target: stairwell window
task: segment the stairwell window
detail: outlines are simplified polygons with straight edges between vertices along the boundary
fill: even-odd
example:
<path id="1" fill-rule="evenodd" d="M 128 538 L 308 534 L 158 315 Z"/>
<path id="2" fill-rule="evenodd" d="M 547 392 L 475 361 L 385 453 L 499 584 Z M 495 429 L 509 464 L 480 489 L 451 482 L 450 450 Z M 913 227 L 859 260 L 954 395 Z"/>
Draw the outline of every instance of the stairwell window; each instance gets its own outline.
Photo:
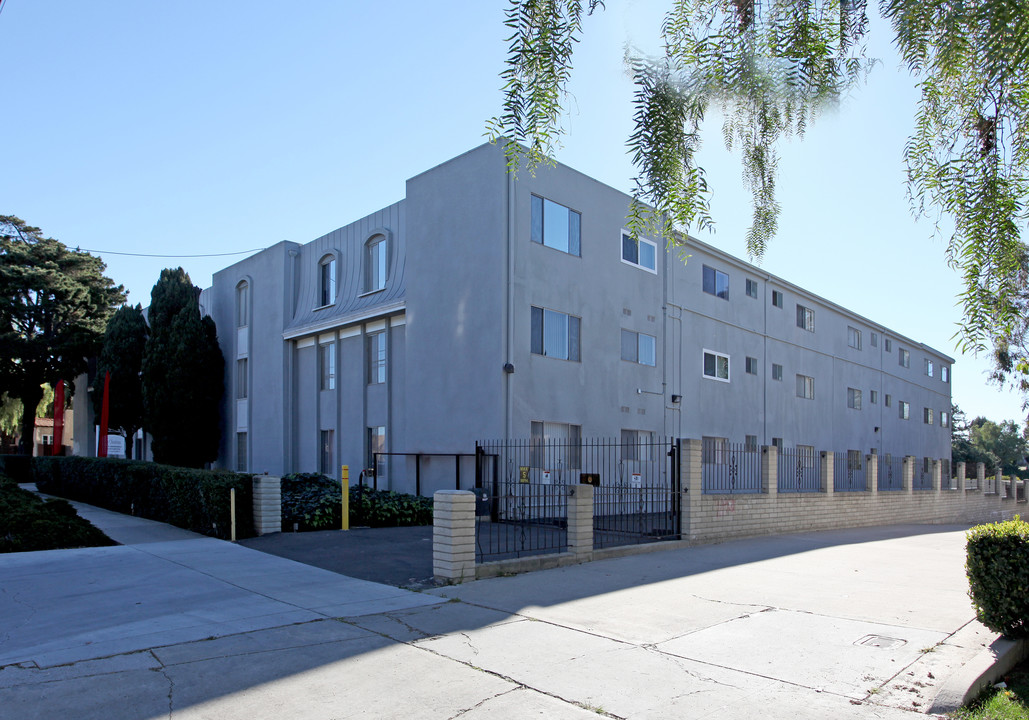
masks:
<path id="1" fill-rule="evenodd" d="M 237 302 L 237 327 L 247 327 L 249 324 L 249 285 L 246 281 L 238 283 L 237 288 L 236 298 Z"/>
<path id="2" fill-rule="evenodd" d="M 236 395 L 237 399 L 246 399 L 248 396 L 248 358 L 237 359 Z"/>
<path id="3" fill-rule="evenodd" d="M 319 345 L 320 385 L 320 390 L 334 390 L 336 378 L 335 352 L 336 346 L 335 342 L 330 342 Z"/>
<path id="4" fill-rule="evenodd" d="M 580 318 L 560 312 L 533 306 L 531 310 L 531 353 L 576 362 L 580 362 Z"/>
<path id="5" fill-rule="evenodd" d="M 621 238 L 622 262 L 656 273 L 656 264 L 657 248 L 656 244 L 648 240 L 641 238 L 633 240 L 630 234 L 623 231 Z"/>
<path id="6" fill-rule="evenodd" d="M 533 194 L 531 198 L 531 241 L 576 256 L 580 256 L 581 214 L 557 203 Z"/>

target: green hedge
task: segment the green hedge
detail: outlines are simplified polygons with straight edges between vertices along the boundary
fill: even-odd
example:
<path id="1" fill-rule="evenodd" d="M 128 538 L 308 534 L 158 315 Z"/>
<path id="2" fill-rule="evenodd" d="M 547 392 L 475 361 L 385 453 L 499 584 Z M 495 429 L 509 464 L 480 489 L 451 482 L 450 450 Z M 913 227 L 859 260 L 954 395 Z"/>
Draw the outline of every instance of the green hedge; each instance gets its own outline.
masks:
<path id="1" fill-rule="evenodd" d="M 298 530 L 340 529 L 341 525 L 341 483 L 316 473 L 297 473 L 284 476 L 282 480 L 282 530 L 292 531 L 295 523 Z M 354 485 L 349 490 L 350 526 L 388 527 L 432 524 L 432 499 L 382 490 L 374 490 L 366 486 Z"/>
<path id="2" fill-rule="evenodd" d="M 183 468 L 141 461 L 106 458 L 66 457 L 41 457 L 32 459 L 33 480 L 41 492 L 83 502 L 118 512 L 160 521 L 200 533 L 226 539 L 231 536 L 230 488 L 236 488 L 236 538 L 254 537 L 252 476 L 228 472 Z"/>
<path id="3" fill-rule="evenodd" d="M 21 552 L 84 547 L 109 546 L 115 544 L 105 534 L 77 515 L 76 511 L 66 500 L 58 499 L 43 500 L 33 493 L 18 488 L 15 482 L 0 474 L 0 553 Z"/>
<path id="4" fill-rule="evenodd" d="M 969 594 L 976 610 L 978 620 L 993 631 L 1012 637 L 1029 637 L 1029 523 L 1016 516 L 1012 521 L 977 526 L 968 531 L 966 569 L 970 586 Z"/>
<path id="5" fill-rule="evenodd" d="M 0 473 L 16 483 L 28 483 L 32 482 L 31 457 L 27 455 L 0 455 Z"/>

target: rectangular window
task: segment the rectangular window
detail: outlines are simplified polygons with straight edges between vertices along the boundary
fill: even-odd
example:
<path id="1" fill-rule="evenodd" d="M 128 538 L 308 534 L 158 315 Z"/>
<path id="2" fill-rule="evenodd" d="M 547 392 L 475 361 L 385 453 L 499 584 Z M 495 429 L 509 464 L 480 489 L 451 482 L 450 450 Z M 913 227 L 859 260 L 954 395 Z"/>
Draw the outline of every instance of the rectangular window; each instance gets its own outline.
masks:
<path id="1" fill-rule="evenodd" d="M 852 327 L 848 327 L 848 343 L 849 347 L 859 350 L 862 348 L 861 339 L 861 331 Z"/>
<path id="2" fill-rule="evenodd" d="M 745 451 L 750 452 L 757 452 L 758 448 L 756 435 L 745 435 Z"/>
<path id="3" fill-rule="evenodd" d="M 580 318 L 544 308 L 531 307 L 531 353 L 578 362 L 580 361 Z"/>
<path id="4" fill-rule="evenodd" d="M 721 298 L 727 300 L 729 299 L 729 276 L 725 273 L 705 265 L 703 267 L 703 291 Z"/>
<path id="5" fill-rule="evenodd" d="M 367 360 L 366 360 L 368 371 L 367 380 L 368 384 L 378 384 L 386 382 L 387 359 L 386 342 L 386 334 L 383 330 L 366 335 Z"/>
<path id="6" fill-rule="evenodd" d="M 772 437 L 772 445 L 781 451 L 783 449 L 784 443 L 783 438 L 779 437 Z"/>
<path id="7" fill-rule="evenodd" d="M 386 474 L 387 460 L 387 456 L 381 454 L 387 452 L 385 426 L 367 427 L 367 452 L 365 464 L 368 469 L 374 468 L 378 481 L 381 482 Z M 377 458 L 375 453 L 380 453 Z"/>
<path id="8" fill-rule="evenodd" d="M 703 351 L 703 373 L 705 377 L 725 382 L 730 382 L 730 359 L 728 355 L 706 350 Z"/>
<path id="9" fill-rule="evenodd" d="M 581 214 L 547 199 L 533 195 L 531 199 L 531 238 L 533 242 L 547 246 L 575 256 L 580 256 L 580 240 Z"/>
<path id="10" fill-rule="evenodd" d="M 874 405 L 875 404 L 877 404 L 878 400 L 878 392 L 875 390 L 871 390 L 870 393 L 870 403 Z"/>
<path id="11" fill-rule="evenodd" d="M 934 424 L 933 409 L 929 408 L 924 408 L 923 415 L 923 420 L 924 424 L 930 425 Z"/>
<path id="12" fill-rule="evenodd" d="M 884 346 L 885 352 L 889 353 L 890 352 L 892 351 L 892 344 L 891 339 L 887 338 L 885 339 L 884 340 Z"/>
<path id="13" fill-rule="evenodd" d="M 248 284 L 244 282 L 237 287 L 237 327 L 248 327 L 249 317 L 248 298 L 249 294 L 249 288 Z"/>
<path id="14" fill-rule="evenodd" d="M 650 431 L 631 430 L 621 429 L 621 459 L 625 461 L 652 461 L 656 459 L 657 448 L 654 439 L 654 433 Z"/>
<path id="15" fill-rule="evenodd" d="M 757 375 L 758 371 L 758 362 L 756 358 L 751 357 L 747 356 L 745 362 L 745 369 L 747 374 Z"/>
<path id="16" fill-rule="evenodd" d="M 365 292 L 372 292 L 380 290 L 385 287 L 388 265 L 388 244 L 385 236 L 380 234 L 374 236 L 367 241 L 365 247 Z M 334 275 L 334 268 L 332 274 Z"/>
<path id="17" fill-rule="evenodd" d="M 582 468 L 582 449 L 581 426 L 567 423 L 543 422 L 531 421 L 531 448 L 530 463 L 532 467 L 561 472 L 565 470 Z M 556 479 L 560 482 L 564 479 L 560 476 Z"/>
<path id="18" fill-rule="evenodd" d="M 784 306 L 784 297 L 782 292 L 773 289 L 772 294 L 772 305 L 777 308 L 782 309 Z"/>
<path id="19" fill-rule="evenodd" d="M 777 381 L 781 381 L 783 376 L 783 366 L 780 364 L 772 363 L 772 379 Z"/>
<path id="20" fill-rule="evenodd" d="M 332 304 L 335 299 L 335 290 L 336 286 L 335 269 L 336 266 L 334 257 L 323 259 L 320 265 L 320 306 L 326 306 Z"/>
<path id="21" fill-rule="evenodd" d="M 815 467 L 815 450 L 814 446 L 806 445 L 797 445 L 796 448 L 797 449 L 798 463 L 807 468 Z"/>
<path id="22" fill-rule="evenodd" d="M 237 444 L 236 449 L 237 455 L 236 472 L 247 472 L 248 468 L 248 441 L 246 432 L 237 432 Z"/>
<path id="23" fill-rule="evenodd" d="M 236 397 L 239 399 L 244 399 L 248 397 L 248 360 L 244 358 L 237 361 L 237 376 L 236 380 L 237 392 Z"/>
<path id="24" fill-rule="evenodd" d="M 796 374 L 796 391 L 797 397 L 808 399 L 813 399 L 813 377 Z"/>
<path id="25" fill-rule="evenodd" d="M 656 337 L 623 329 L 621 333 L 621 359 L 627 361 L 656 367 Z"/>
<path id="26" fill-rule="evenodd" d="M 872 348 L 878 347 L 878 334 L 875 332 L 870 332 L 870 344 Z"/>
<path id="27" fill-rule="evenodd" d="M 884 403 L 885 407 L 891 407 L 892 405 L 892 397 L 890 394 L 886 394 L 884 399 Z"/>
<path id="28" fill-rule="evenodd" d="M 848 450 L 848 461 L 847 466 L 849 470 L 860 470 L 862 467 L 862 458 L 860 450 Z"/>
<path id="29" fill-rule="evenodd" d="M 810 332 L 814 332 L 814 310 L 798 304 L 796 307 L 796 322 L 797 326 Z"/>
<path id="30" fill-rule="evenodd" d="M 728 439 L 723 437 L 706 436 L 702 436 L 702 462 L 705 463 L 722 465 L 728 463 Z"/>
<path id="31" fill-rule="evenodd" d="M 932 360 L 926 359 L 925 362 L 925 372 L 928 377 L 934 377 L 934 372 L 935 368 Z"/>
<path id="32" fill-rule="evenodd" d="M 899 409 L 899 418 L 903 420 L 908 420 L 910 414 L 909 407 L 909 403 L 904 401 L 899 401 L 898 405 Z"/>
<path id="33" fill-rule="evenodd" d="M 859 389 L 849 388 L 847 390 L 847 408 L 859 410 L 862 408 L 862 393 Z"/>
<path id="34" fill-rule="evenodd" d="M 746 292 L 747 296 L 757 299 L 758 295 L 758 284 L 755 280 L 747 279 L 746 282 Z"/>
<path id="35" fill-rule="evenodd" d="M 910 356 L 909 351 L 902 348 L 900 348 L 898 353 L 899 365 L 906 368 L 910 368 Z"/>
<path id="36" fill-rule="evenodd" d="M 622 261 L 627 263 L 656 273 L 656 262 L 657 248 L 656 244 L 647 240 L 640 238 L 635 242 L 629 234 L 622 232 Z"/>
<path id="37" fill-rule="evenodd" d="M 335 390 L 335 385 L 336 371 L 335 367 L 336 353 L 336 344 L 333 342 L 319 345 L 320 385 L 320 390 Z"/>
<path id="38" fill-rule="evenodd" d="M 319 471 L 321 474 L 331 478 L 335 476 L 335 472 L 333 456 L 334 438 L 334 430 L 320 430 L 320 448 Z"/>
<path id="39" fill-rule="evenodd" d="M 940 373 L 941 381 L 945 383 L 949 382 L 949 375 L 950 375 L 948 366 L 941 366 Z"/>
<path id="40" fill-rule="evenodd" d="M 949 427 L 949 413 L 946 411 L 940 411 L 940 425 L 943 427 Z"/>

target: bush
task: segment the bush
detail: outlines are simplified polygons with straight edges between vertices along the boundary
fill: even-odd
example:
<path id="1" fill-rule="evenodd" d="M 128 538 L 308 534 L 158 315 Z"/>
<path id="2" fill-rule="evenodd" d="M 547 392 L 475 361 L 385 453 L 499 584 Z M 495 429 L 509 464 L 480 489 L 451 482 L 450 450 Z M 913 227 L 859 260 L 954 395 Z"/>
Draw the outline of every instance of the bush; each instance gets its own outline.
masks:
<path id="1" fill-rule="evenodd" d="M 19 552 L 115 545 L 111 539 L 77 514 L 74 508 L 66 500 L 54 499 L 45 501 L 33 493 L 21 489 L 6 476 L 0 475 L 0 553 Z"/>
<path id="2" fill-rule="evenodd" d="M 16 483 L 27 483 L 32 482 L 31 473 L 31 457 L 27 455 L 0 455 L 0 473 Z"/>
<path id="3" fill-rule="evenodd" d="M 968 531 L 966 569 L 970 586 L 969 594 L 975 607 L 978 620 L 990 629 L 1010 637 L 1029 637 L 1029 523 L 1016 516 L 1012 521 L 977 526 Z"/>
<path id="4" fill-rule="evenodd" d="M 282 477 L 282 527 L 284 531 L 292 530 L 295 523 L 298 530 L 340 529 L 341 525 L 341 483 L 316 473 L 296 473 Z M 374 490 L 368 487 L 357 485 L 349 489 L 350 526 L 384 527 L 424 525 L 432 525 L 432 499 L 388 491 Z"/>
<path id="5" fill-rule="evenodd" d="M 119 512 L 164 522 L 200 533 L 228 540 L 231 533 L 230 488 L 235 488 L 237 509 L 237 539 L 254 536 L 252 476 L 228 472 L 183 468 L 147 462 L 109 458 L 67 457 L 42 457 L 33 459 L 32 467 L 33 477 L 40 491 Z"/>

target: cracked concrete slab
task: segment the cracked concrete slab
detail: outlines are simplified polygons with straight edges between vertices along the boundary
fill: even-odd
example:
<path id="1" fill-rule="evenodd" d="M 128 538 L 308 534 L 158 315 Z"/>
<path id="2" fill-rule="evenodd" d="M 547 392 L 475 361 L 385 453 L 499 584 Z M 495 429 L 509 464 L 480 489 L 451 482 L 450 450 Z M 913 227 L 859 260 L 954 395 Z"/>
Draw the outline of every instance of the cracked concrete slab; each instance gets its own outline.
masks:
<path id="1" fill-rule="evenodd" d="M 515 622 L 524 619 L 504 612 L 458 602 L 450 602 L 409 610 L 345 619 L 348 623 L 402 642 L 409 642 L 439 635 L 449 634 L 511 622 Z"/>

